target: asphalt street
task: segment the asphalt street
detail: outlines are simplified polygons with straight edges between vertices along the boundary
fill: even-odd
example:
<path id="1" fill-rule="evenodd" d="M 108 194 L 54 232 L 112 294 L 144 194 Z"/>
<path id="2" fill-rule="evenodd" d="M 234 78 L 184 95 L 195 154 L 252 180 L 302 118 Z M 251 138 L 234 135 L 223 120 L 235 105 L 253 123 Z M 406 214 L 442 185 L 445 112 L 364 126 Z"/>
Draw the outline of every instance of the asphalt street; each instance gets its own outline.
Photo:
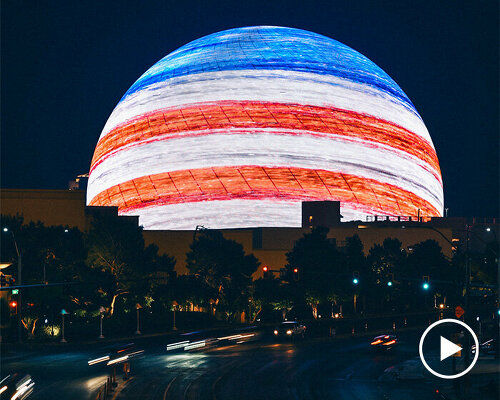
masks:
<path id="1" fill-rule="evenodd" d="M 339 338 L 308 338 L 301 340 L 275 342 L 270 336 L 257 336 L 249 338 L 258 340 L 239 343 L 235 340 L 220 342 L 216 345 L 187 350 L 166 351 L 166 344 L 173 343 L 172 338 L 159 337 L 136 340 L 137 348 L 144 349 L 144 354 L 131 360 L 130 378 L 125 381 L 119 364 L 117 376 L 118 385 L 110 399 L 211 399 L 385 399 L 437 399 L 436 389 L 441 391 L 449 383 L 427 375 L 412 373 L 412 365 L 418 365 L 418 341 L 422 332 L 416 331 L 401 333 L 399 346 L 389 351 L 374 352 L 369 345 L 371 336 Z M 87 361 L 105 353 L 107 349 L 101 343 L 80 348 L 64 349 L 2 358 L 2 376 L 17 371 L 23 371 L 30 374 L 36 382 L 35 390 L 30 399 L 95 399 L 99 389 L 106 380 L 108 372 L 104 366 L 89 366 Z M 409 363 L 410 367 L 405 367 L 406 375 L 393 373 Z"/>

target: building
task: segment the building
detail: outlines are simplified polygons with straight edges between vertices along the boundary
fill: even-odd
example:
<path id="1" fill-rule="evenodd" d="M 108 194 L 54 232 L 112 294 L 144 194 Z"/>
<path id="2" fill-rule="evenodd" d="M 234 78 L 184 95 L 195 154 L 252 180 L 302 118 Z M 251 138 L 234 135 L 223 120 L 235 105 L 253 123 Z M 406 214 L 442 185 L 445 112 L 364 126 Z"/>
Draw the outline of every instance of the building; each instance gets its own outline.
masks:
<path id="1" fill-rule="evenodd" d="M 340 206 L 337 202 L 303 203 L 302 227 L 265 227 L 224 229 L 220 230 L 226 238 L 235 240 L 243 245 L 245 252 L 254 254 L 264 265 L 268 265 L 274 269 L 281 269 L 286 263 L 286 253 L 292 249 L 295 242 L 314 226 L 327 226 L 331 229 L 327 235 L 341 247 L 347 237 L 357 234 L 362 241 L 365 253 L 375 244 L 381 244 L 385 238 L 398 238 L 409 251 L 412 245 L 428 239 L 436 240 L 442 248 L 445 255 L 450 258 L 456 250 L 465 249 L 468 229 L 470 249 L 480 250 L 484 244 L 498 237 L 498 219 L 435 218 L 418 220 L 414 217 L 384 217 L 373 216 L 372 220 L 367 222 L 357 221 L 341 222 Z M 1 189 L 0 194 L 1 213 L 5 215 L 23 214 L 26 223 L 33 221 L 40 221 L 47 225 L 61 225 L 88 230 L 92 219 L 99 213 L 106 212 L 119 216 L 116 207 L 85 207 L 85 195 L 84 191 L 68 190 L 33 190 Z M 178 273 L 186 273 L 185 260 L 190 245 L 197 232 L 195 228 L 190 230 L 144 230 L 143 234 L 146 244 L 154 243 L 159 247 L 159 251 L 175 257 L 177 261 L 176 268 Z M 138 217 L 118 217 L 130 218 L 138 224 Z"/>
<path id="2" fill-rule="evenodd" d="M 416 109 L 403 91 L 389 76 L 370 60 L 342 43 L 315 33 L 286 27 L 256 26 L 228 30 L 203 37 L 185 45 L 161 59 L 140 77 L 124 95 L 111 114 L 99 138 L 90 168 L 86 203 L 91 206 L 117 206 L 120 215 L 139 215 L 140 223 L 148 230 L 187 230 L 199 224 L 219 229 L 263 227 L 301 227 L 301 203 L 305 201 L 339 201 L 342 221 L 363 220 L 373 215 L 438 217 L 443 215 L 443 186 L 438 159 L 430 135 Z"/>
<path id="3" fill-rule="evenodd" d="M 124 95 L 110 116 L 97 143 L 89 172 L 70 182 L 70 190 L 1 190 L 1 213 L 10 215 L 23 214 L 26 222 L 39 220 L 48 225 L 66 225 L 88 230 L 92 219 L 99 213 L 109 212 L 122 218 L 128 217 L 143 226 L 145 243 L 155 243 L 161 251 L 177 258 L 177 271 L 184 274 L 186 253 L 199 225 L 222 231 L 225 237 L 241 243 L 247 253 L 254 253 L 262 263 L 279 270 L 286 262 L 286 254 L 303 234 L 318 226 L 330 227 L 328 237 L 341 247 L 347 237 L 357 234 L 363 242 L 365 251 L 389 237 L 399 239 L 406 248 L 428 239 L 437 240 L 447 258 L 464 246 L 480 246 L 473 229 L 489 229 L 496 236 L 498 222 L 443 218 L 443 185 L 438 159 L 430 135 L 416 109 L 401 88 L 380 68 L 358 52 L 332 39 L 304 30 L 281 27 L 259 26 L 233 29 L 202 37 L 172 52 L 147 70 Z"/>

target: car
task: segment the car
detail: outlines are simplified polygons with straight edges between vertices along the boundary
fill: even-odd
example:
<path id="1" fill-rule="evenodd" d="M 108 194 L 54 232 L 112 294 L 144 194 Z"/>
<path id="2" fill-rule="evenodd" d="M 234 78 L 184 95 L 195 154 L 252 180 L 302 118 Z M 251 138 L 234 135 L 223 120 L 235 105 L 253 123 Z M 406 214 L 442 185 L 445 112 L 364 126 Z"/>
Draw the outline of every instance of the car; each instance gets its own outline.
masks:
<path id="1" fill-rule="evenodd" d="M 145 350 L 138 349 L 134 343 L 128 343 L 117 346 L 115 345 L 107 350 L 102 356 L 88 360 L 88 364 L 89 366 L 101 364 L 107 366 L 129 362 L 133 358 L 143 354 Z"/>
<path id="2" fill-rule="evenodd" d="M 292 339 L 300 337 L 301 338 L 305 338 L 306 326 L 303 325 L 296 321 L 286 321 L 281 323 L 281 325 L 277 327 L 273 330 L 273 334 L 275 338 L 287 338 Z"/>
<path id="3" fill-rule="evenodd" d="M 497 348 L 497 341 L 494 339 L 490 339 L 480 344 L 480 355 L 491 355 L 496 354 Z M 472 344 L 471 350 L 471 354 L 475 354 L 476 350 L 476 346 Z"/>
<path id="4" fill-rule="evenodd" d="M 376 336 L 371 342 L 370 344 L 372 348 L 379 350 L 389 350 L 393 348 L 399 343 L 397 337 L 398 336 L 385 334 L 385 335 Z"/>
<path id="5" fill-rule="evenodd" d="M 13 399 L 20 400 L 28 398 L 33 392 L 35 383 L 29 374 L 18 373 L 14 373 L 3 378 L 0 382 L 0 399 Z"/>

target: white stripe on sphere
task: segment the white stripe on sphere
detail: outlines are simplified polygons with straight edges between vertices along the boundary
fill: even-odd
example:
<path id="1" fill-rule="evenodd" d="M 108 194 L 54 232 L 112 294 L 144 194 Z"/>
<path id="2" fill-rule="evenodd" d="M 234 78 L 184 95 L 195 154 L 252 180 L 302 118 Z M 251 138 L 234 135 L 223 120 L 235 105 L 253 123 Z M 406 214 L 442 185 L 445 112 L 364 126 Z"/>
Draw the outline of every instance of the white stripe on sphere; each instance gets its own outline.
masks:
<path id="1" fill-rule="evenodd" d="M 89 178 L 87 197 L 88 203 L 102 191 L 121 183 L 144 176 L 180 170 L 228 166 L 255 165 L 267 167 L 290 167 L 318 169 L 355 175 L 394 185 L 410 192 L 427 201 L 438 210 L 443 210 L 442 183 L 430 171 L 429 165 L 418 158 L 401 151 L 357 139 L 347 139 L 341 136 L 315 137 L 304 135 L 286 135 L 287 132 L 259 130 L 259 134 L 252 133 L 251 129 L 243 133 L 213 132 L 209 135 L 156 141 L 136 146 L 132 145 L 107 158 L 94 169 Z"/>
<path id="2" fill-rule="evenodd" d="M 233 200 L 187 203 L 156 206 L 128 212 L 120 212 L 120 215 L 139 215 L 139 224 L 148 230 L 194 230 L 197 225 L 202 225 L 208 228 L 227 229 L 237 227 L 241 228 L 262 227 L 301 227 L 301 202 L 294 202 L 275 200 L 255 200 L 233 199 Z M 351 220 L 365 220 L 367 215 L 371 210 L 360 211 L 349 207 L 349 204 L 342 203 L 340 211 L 344 221 Z M 372 214 L 378 214 L 375 210 Z"/>
<path id="3" fill-rule="evenodd" d="M 251 101 L 331 107 L 373 116 L 398 125 L 422 137 L 434 148 L 429 133 L 420 117 L 397 98 L 373 87 L 336 77 L 303 72 L 263 70 L 244 70 L 240 71 L 225 71 L 195 74 L 176 78 L 153 85 L 129 96 L 119 103 L 110 116 L 101 134 L 100 139 L 117 126 L 144 114 L 167 108 L 176 108 L 201 103 L 216 103 L 222 101 Z"/>

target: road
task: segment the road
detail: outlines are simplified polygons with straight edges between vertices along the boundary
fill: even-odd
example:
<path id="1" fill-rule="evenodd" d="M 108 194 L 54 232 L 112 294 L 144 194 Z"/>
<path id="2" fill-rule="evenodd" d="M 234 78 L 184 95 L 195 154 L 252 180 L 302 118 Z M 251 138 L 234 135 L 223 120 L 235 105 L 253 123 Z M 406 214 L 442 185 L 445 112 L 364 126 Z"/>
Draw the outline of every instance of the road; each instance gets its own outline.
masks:
<path id="1" fill-rule="evenodd" d="M 189 351 L 166 352 L 166 338 L 154 338 L 138 341 L 137 345 L 145 350 L 144 355 L 131 361 L 131 377 L 127 382 L 119 375 L 117 389 L 111 399 L 197 399 L 201 400 L 244 399 L 385 399 L 436 399 L 435 391 L 447 382 L 428 377 L 407 376 L 405 380 L 397 380 L 389 373 L 384 373 L 388 368 L 416 359 L 418 353 L 417 346 L 421 331 L 400 333 L 401 345 L 391 351 L 373 352 L 369 345 L 370 337 L 342 338 L 313 338 L 297 341 L 275 342 L 265 337 L 257 341 L 238 343 L 234 341 L 221 346 L 205 347 Z M 99 367 L 88 367 L 87 361 L 103 352 L 102 346 L 93 345 L 83 349 L 75 348 L 2 360 L 2 376 L 15 371 L 25 371 L 31 374 L 36 382 L 35 392 L 29 399 L 94 399 L 99 388 L 106 379 L 106 370 Z"/>
<path id="2" fill-rule="evenodd" d="M 210 399 L 398 399 L 402 398 L 429 399 L 434 395 L 435 387 L 434 382 L 412 384 L 378 380 L 387 368 L 413 357 L 416 353 L 415 336 L 407 335 L 411 345 L 404 341 L 397 350 L 375 353 L 369 347 L 369 338 L 343 339 L 339 340 L 317 339 L 292 342 L 273 343 L 268 341 L 247 343 L 213 348 L 205 351 L 172 355 L 158 354 L 138 361 L 133 381 L 129 382 L 118 395 L 119 399 Z"/>

